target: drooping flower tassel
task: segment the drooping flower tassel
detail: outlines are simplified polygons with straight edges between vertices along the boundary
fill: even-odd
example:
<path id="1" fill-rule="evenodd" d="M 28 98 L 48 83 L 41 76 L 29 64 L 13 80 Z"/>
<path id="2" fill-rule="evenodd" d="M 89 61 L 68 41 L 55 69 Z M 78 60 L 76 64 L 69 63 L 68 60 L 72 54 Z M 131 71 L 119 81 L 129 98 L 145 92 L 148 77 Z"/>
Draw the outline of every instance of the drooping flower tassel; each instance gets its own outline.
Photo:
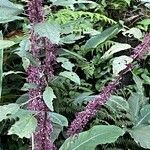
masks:
<path id="1" fill-rule="evenodd" d="M 89 121 L 91 119 L 95 116 L 97 111 L 106 103 L 109 98 L 110 98 L 111 94 L 115 92 L 124 74 L 131 70 L 131 64 L 128 64 L 126 68 L 120 72 L 119 76 L 112 82 L 108 83 L 108 85 L 102 89 L 102 91 L 92 100 L 88 103 L 84 110 L 78 113 L 77 113 L 76 117 L 71 124 L 68 130 L 68 136 L 72 136 L 81 132 L 86 125 Z M 141 58 L 145 52 L 150 51 L 150 33 L 148 34 L 146 34 L 144 39 L 143 42 L 136 47 L 134 48 L 133 53 L 131 56 L 132 59 L 133 57 L 133 60 Z"/>

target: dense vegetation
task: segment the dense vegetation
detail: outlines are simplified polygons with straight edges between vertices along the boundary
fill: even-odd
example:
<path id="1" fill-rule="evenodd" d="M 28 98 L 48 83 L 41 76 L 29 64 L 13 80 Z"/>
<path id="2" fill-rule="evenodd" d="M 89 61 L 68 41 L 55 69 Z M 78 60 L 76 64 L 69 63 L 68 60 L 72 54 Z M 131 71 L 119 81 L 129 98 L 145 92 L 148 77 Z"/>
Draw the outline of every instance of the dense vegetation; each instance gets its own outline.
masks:
<path id="1" fill-rule="evenodd" d="M 150 4 L 149 0 L 63 0 L 0 0 L 0 150 L 54 150 L 56 149 L 63 150 L 143 150 L 150 149 L 150 62 L 149 60 L 150 56 Z"/>

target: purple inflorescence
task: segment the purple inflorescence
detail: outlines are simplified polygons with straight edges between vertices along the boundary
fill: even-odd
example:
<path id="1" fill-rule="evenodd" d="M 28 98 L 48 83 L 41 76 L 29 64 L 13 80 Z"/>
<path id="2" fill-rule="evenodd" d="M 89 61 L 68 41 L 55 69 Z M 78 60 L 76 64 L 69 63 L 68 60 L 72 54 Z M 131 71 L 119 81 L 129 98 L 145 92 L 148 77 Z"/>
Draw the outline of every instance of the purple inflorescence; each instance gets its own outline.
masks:
<path id="1" fill-rule="evenodd" d="M 34 66 L 30 65 L 28 68 L 27 72 L 28 74 L 27 80 L 29 83 L 33 83 L 39 86 L 41 86 L 39 88 L 42 86 L 44 86 L 46 84 L 46 80 L 44 75 L 44 71 L 42 67 L 38 66 Z"/>
<path id="2" fill-rule="evenodd" d="M 36 23 L 42 22 L 44 19 L 44 15 L 42 3 L 43 3 L 43 0 L 29 0 L 28 5 L 27 4 L 28 8 L 27 12 L 28 10 L 28 15 L 30 22 L 31 23 L 35 24 Z"/>
<path id="3" fill-rule="evenodd" d="M 38 118 L 38 128 L 36 133 L 35 131 L 34 138 L 35 136 L 34 140 L 36 141 L 35 144 L 35 150 L 55 150 L 55 146 L 54 146 L 52 141 L 51 141 L 49 137 L 50 137 L 49 133 L 52 133 L 52 130 L 53 128 L 50 120 L 47 119 L 47 113 L 45 112 L 40 113 L 38 116 L 37 114 Z"/>
<path id="4" fill-rule="evenodd" d="M 96 96 L 93 100 L 90 101 L 83 111 L 77 113 L 76 117 L 71 124 L 68 130 L 68 136 L 72 136 L 81 132 L 86 125 L 89 121 L 89 120 L 95 116 L 97 111 L 105 104 L 110 97 L 112 93 L 116 91 L 118 84 L 119 86 L 119 81 L 121 80 L 123 75 L 129 71 L 131 70 L 131 64 L 130 64 L 122 71 L 121 72 L 119 76 L 118 76 L 114 82 L 110 82 L 106 87 L 104 87 L 100 94 Z M 150 33 L 148 34 L 146 34 L 144 39 L 143 42 L 136 47 L 135 47 L 132 55 L 131 56 L 133 59 L 134 60 L 138 58 L 141 58 L 146 51 L 150 51 Z"/>
<path id="5" fill-rule="evenodd" d="M 143 42 L 136 47 L 135 47 L 132 55 L 130 56 L 134 59 L 139 58 L 142 58 L 144 54 L 150 50 L 150 33 L 149 33 L 145 35 Z"/>
<path id="6" fill-rule="evenodd" d="M 49 110 L 45 103 L 44 102 L 42 95 L 44 90 L 47 85 L 48 81 L 53 77 L 53 65 L 56 63 L 55 48 L 47 38 L 41 37 L 35 34 L 33 28 L 32 28 L 30 32 L 30 47 L 29 51 L 32 55 L 35 61 L 39 62 L 35 64 L 30 64 L 30 65 L 27 70 L 28 77 L 27 78 L 27 82 L 34 85 L 33 88 L 29 89 L 28 93 L 29 97 L 28 109 L 36 112 L 36 116 L 38 124 L 37 128 L 34 134 L 34 144 L 35 150 L 54 150 L 56 149 L 52 142 L 50 138 L 50 134 L 52 133 L 53 129 L 50 119 L 48 116 L 48 112 Z M 28 5 L 28 13 L 31 26 L 44 21 L 44 17 L 43 13 L 42 4 L 43 0 L 29 0 Z"/>
<path id="7" fill-rule="evenodd" d="M 76 115 L 76 119 L 72 122 L 68 131 L 68 135 L 70 136 L 74 136 L 72 135 L 77 134 L 82 131 L 85 126 L 89 121 L 89 120 L 95 116 L 97 111 L 107 100 L 116 89 L 116 83 L 114 82 L 110 82 L 101 92 L 101 93 L 94 98 L 94 99 L 89 102 L 87 106 L 86 106 L 84 111 L 80 112 Z"/>
<path id="8" fill-rule="evenodd" d="M 45 48 L 46 53 L 45 51 L 44 67 L 44 72 L 47 76 L 47 79 L 50 80 L 50 79 L 53 75 L 53 71 L 54 72 L 52 65 L 53 67 L 56 63 L 56 54 L 54 45 L 46 38 L 45 39 L 45 46 L 46 50 Z"/>

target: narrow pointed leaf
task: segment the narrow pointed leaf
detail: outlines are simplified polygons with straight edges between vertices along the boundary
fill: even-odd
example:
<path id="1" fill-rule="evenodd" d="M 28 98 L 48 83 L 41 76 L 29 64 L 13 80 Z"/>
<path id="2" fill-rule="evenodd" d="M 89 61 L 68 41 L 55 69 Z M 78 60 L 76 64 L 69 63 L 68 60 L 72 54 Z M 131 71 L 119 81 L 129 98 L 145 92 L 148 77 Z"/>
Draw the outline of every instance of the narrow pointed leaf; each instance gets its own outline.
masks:
<path id="1" fill-rule="evenodd" d="M 121 26 L 117 24 L 118 25 L 115 25 L 105 30 L 101 33 L 92 37 L 87 41 L 85 45 L 85 49 L 88 49 L 95 48 L 100 44 L 104 42 L 109 39 L 110 39 L 119 32 L 122 27 Z"/>
<path id="2" fill-rule="evenodd" d="M 79 86 L 80 84 L 80 79 L 78 75 L 74 72 L 73 72 L 66 71 L 62 72 L 58 75 L 65 77 L 78 84 Z"/>

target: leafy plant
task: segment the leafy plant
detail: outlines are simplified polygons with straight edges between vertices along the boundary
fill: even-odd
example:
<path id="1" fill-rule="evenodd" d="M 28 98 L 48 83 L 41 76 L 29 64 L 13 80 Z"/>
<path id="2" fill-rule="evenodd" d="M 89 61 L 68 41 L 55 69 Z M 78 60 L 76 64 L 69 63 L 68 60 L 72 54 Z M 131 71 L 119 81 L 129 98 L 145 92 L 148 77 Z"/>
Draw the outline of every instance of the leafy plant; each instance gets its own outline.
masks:
<path id="1" fill-rule="evenodd" d="M 89 150 L 128 149 L 138 150 L 150 149 L 149 124 L 150 117 L 149 90 L 150 81 L 149 62 L 149 55 L 143 55 L 143 52 L 149 52 L 149 10 L 148 5 L 136 0 L 99 0 L 95 1 L 75 0 L 48 0 L 46 1 L 0 0 L 0 25 L 1 29 L 0 44 L 0 114 L 0 149 L 5 150 L 26 150 L 30 148 L 35 150 L 50 149 L 57 147 L 61 150 L 80 150 L 85 149 Z"/>

